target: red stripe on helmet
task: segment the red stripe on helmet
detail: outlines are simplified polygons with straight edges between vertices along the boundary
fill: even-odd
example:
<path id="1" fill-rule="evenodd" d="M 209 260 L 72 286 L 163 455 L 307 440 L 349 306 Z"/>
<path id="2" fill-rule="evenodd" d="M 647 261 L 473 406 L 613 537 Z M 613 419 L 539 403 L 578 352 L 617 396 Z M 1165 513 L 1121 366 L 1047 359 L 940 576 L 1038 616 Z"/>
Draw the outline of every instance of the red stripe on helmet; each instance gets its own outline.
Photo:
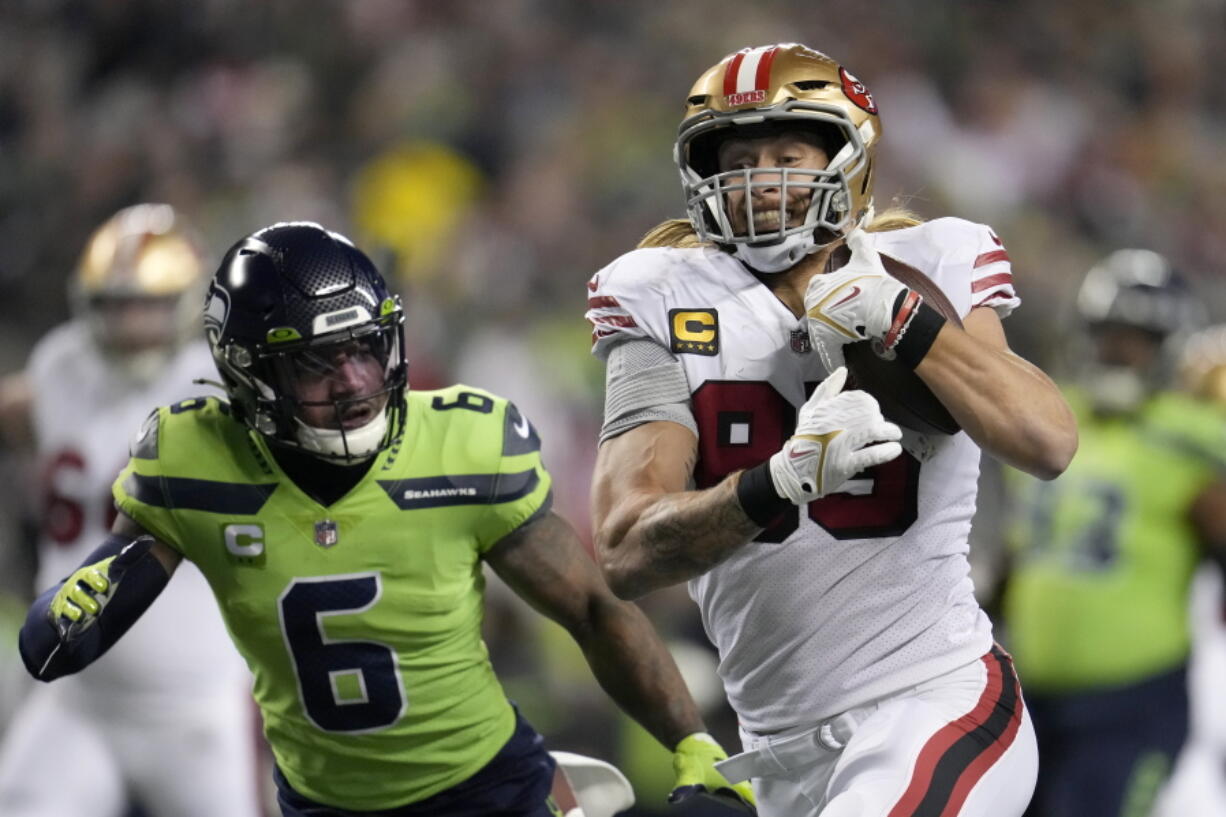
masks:
<path id="1" fill-rule="evenodd" d="M 769 88 L 771 66 L 779 49 L 778 45 L 770 48 L 762 54 L 758 64 L 755 79 L 755 90 L 765 90 Z"/>
<path id="2" fill-rule="evenodd" d="M 737 90 L 737 79 L 741 65 L 748 49 L 736 53 L 728 64 L 724 79 L 724 96 L 735 94 Z"/>

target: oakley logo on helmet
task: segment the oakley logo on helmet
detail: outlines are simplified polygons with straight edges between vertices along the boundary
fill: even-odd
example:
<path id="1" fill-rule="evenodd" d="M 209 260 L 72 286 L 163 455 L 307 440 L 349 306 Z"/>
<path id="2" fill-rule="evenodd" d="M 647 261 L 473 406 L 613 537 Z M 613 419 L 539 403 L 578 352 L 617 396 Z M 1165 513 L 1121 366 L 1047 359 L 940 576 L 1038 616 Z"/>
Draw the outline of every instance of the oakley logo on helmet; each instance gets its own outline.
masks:
<path id="1" fill-rule="evenodd" d="M 354 325 L 369 322 L 371 318 L 370 313 L 360 307 L 352 307 L 340 311 L 318 315 L 314 318 L 313 333 L 321 334 Z"/>
<path id="2" fill-rule="evenodd" d="M 839 72 L 844 93 L 853 103 L 870 114 L 877 114 L 878 110 L 872 96 L 868 91 L 865 85 L 844 68 L 840 67 Z"/>

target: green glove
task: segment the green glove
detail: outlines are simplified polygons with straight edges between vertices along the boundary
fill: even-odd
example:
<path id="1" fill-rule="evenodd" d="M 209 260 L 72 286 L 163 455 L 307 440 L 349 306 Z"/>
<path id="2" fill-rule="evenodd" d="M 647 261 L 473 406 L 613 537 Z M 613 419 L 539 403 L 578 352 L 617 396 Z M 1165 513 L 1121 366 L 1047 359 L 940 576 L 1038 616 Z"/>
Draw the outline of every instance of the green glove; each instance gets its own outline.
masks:
<path id="1" fill-rule="evenodd" d="M 77 624 L 86 624 L 97 616 L 109 598 L 111 582 L 107 574 L 111 563 L 116 557 L 112 556 L 95 563 L 81 567 L 66 580 L 52 599 L 50 606 L 51 614 L 56 618 L 66 618 Z"/>
<path id="2" fill-rule="evenodd" d="M 116 586 L 129 567 L 150 551 L 154 543 L 153 538 L 147 535 L 139 537 L 124 547 L 119 554 L 79 568 L 66 580 L 53 597 L 48 609 L 53 623 L 62 640 L 70 640 L 93 625 L 114 592 Z"/>
<path id="3" fill-rule="evenodd" d="M 750 784 L 746 781 L 733 785 L 713 766 L 717 762 L 727 759 L 727 755 L 715 739 L 706 733 L 694 733 L 683 739 L 674 750 L 673 765 L 676 776 L 675 786 L 668 799 L 671 804 L 680 803 L 697 796 L 704 796 L 751 814 L 756 814 L 756 804 Z"/>

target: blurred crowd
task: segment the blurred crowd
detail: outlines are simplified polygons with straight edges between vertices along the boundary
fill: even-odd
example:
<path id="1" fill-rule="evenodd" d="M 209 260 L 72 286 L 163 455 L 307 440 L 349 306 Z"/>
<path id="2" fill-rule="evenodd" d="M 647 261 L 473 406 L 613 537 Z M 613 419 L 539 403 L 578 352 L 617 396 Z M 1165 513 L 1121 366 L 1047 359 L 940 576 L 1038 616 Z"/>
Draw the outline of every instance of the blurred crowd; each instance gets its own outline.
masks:
<path id="1" fill-rule="evenodd" d="M 867 83 L 883 115 L 877 206 L 897 201 L 926 216 L 954 215 L 992 225 L 1009 250 L 1023 307 L 1006 325 L 1015 350 L 1058 374 L 1074 343 L 1065 327 L 1082 273 L 1106 250 L 1127 244 L 1161 251 L 1192 281 L 1216 320 L 1226 319 L 1226 164 L 1220 160 L 1226 127 L 1226 3 L 1216 0 L 983 3 L 830 0 L 570 2 L 566 0 L 261 0 L 5 0 L 0 21 L 0 373 L 20 368 L 34 340 L 69 314 L 64 286 L 87 234 L 116 209 L 140 201 L 170 202 L 196 222 L 215 258 L 235 239 L 275 220 L 312 219 L 351 235 L 387 271 L 406 299 L 411 385 L 422 388 L 463 380 L 513 399 L 542 431 L 559 510 L 586 536 L 588 486 L 603 396 L 601 367 L 588 354 L 584 281 L 661 219 L 684 214 L 671 148 L 687 90 L 702 71 L 739 47 L 797 39 L 827 52 Z M 647 742 L 616 717 L 566 640 L 529 615 L 498 618 L 491 651 L 533 722 L 560 747 L 610 756 Z M 646 601 L 662 631 L 678 642 L 696 685 L 711 683 L 713 660 L 683 592 Z M 5 590 L 23 600 L 31 493 L 13 489 L 0 518 Z M 623 752 L 621 762 L 645 780 L 666 754 Z M 726 746 L 737 742 L 715 687 L 708 697 Z M 6 485 L 23 485 L 21 463 L 0 453 Z M 0 706 L 13 687 L 0 679 Z"/>

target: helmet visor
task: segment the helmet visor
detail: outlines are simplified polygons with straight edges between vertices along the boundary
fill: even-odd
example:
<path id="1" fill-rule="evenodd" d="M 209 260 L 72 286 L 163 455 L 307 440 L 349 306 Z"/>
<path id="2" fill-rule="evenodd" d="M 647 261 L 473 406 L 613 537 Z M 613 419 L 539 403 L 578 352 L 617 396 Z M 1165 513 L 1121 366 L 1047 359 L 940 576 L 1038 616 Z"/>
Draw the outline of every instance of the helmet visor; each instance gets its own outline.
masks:
<path id="1" fill-rule="evenodd" d="M 296 417 L 309 426 L 325 429 L 353 429 L 366 425 L 386 408 L 391 392 L 403 383 L 402 357 L 395 325 L 382 326 L 369 326 L 351 331 L 338 333 L 274 354 L 272 362 L 279 392 L 293 404 Z"/>

